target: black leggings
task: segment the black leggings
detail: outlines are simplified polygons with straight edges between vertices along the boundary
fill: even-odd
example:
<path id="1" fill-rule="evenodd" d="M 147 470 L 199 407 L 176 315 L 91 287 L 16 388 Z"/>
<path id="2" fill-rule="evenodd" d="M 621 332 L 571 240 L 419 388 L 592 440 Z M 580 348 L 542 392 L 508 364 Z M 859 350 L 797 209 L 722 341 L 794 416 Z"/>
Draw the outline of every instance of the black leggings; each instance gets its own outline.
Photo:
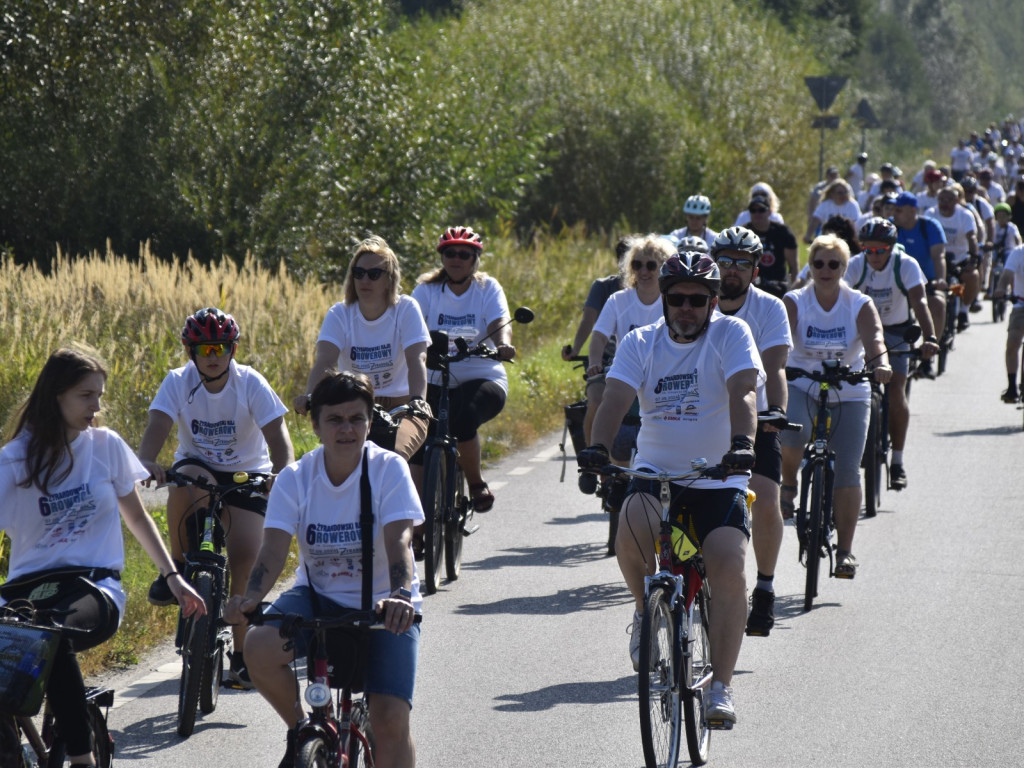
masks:
<path id="1" fill-rule="evenodd" d="M 461 443 L 475 438 L 480 425 L 494 418 L 502 411 L 506 401 L 506 393 L 499 383 L 490 380 L 478 379 L 465 382 L 451 389 L 449 393 L 451 434 Z M 440 386 L 428 385 L 428 401 L 436 415 L 437 405 L 440 398 Z"/>

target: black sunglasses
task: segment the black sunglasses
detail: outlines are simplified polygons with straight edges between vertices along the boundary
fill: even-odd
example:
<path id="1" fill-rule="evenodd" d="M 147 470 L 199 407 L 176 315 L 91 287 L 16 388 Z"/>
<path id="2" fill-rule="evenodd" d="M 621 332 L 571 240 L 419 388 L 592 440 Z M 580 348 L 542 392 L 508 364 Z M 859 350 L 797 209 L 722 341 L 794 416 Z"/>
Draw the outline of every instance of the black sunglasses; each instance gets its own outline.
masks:
<path id="1" fill-rule="evenodd" d="M 822 269 L 827 265 L 830 270 L 836 270 L 840 267 L 841 263 L 839 260 L 830 260 L 827 262 L 817 259 L 812 261 L 812 266 L 817 269 Z"/>
<path id="2" fill-rule="evenodd" d="M 447 249 L 443 251 L 442 256 L 448 258 L 456 258 L 460 260 L 465 261 L 472 259 L 477 255 L 476 251 L 470 250 L 463 250 Z"/>
<path id="3" fill-rule="evenodd" d="M 647 271 L 653 272 L 658 270 L 659 266 L 657 262 L 652 260 L 645 262 L 638 260 L 633 260 L 631 263 L 631 267 L 633 271 L 639 271 L 646 266 Z"/>
<path id="4" fill-rule="evenodd" d="M 707 305 L 711 297 L 709 294 L 698 294 L 694 295 L 677 293 L 670 293 L 665 296 L 667 304 L 672 307 L 682 307 L 688 303 L 692 308 L 702 308 Z"/>
<path id="5" fill-rule="evenodd" d="M 752 267 L 754 263 L 752 260 L 740 258 L 735 258 L 727 256 L 719 256 L 716 260 L 721 269 L 733 268 L 739 270 L 744 270 Z"/>
<path id="6" fill-rule="evenodd" d="M 380 279 L 380 277 L 386 273 L 385 268 L 376 267 L 367 269 L 360 267 L 353 267 L 352 271 L 352 275 L 355 280 L 360 280 L 366 277 L 373 281 Z"/>

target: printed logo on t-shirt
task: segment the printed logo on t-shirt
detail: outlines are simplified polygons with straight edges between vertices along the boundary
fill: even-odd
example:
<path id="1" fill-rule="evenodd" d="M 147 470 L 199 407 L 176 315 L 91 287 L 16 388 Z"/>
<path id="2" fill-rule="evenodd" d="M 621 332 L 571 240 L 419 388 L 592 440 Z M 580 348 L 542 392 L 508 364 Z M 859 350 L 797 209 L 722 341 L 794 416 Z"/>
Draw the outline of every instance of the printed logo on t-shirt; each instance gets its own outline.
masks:
<path id="1" fill-rule="evenodd" d="M 393 356 L 391 343 L 386 343 L 372 347 L 352 347 L 350 354 L 350 359 L 357 370 L 366 372 L 389 366 Z"/>
<path id="2" fill-rule="evenodd" d="M 454 315 L 439 313 L 438 318 L 438 329 L 446 332 L 449 337 L 449 354 L 454 355 L 459 351 L 454 341 L 457 338 L 463 338 L 471 347 L 478 334 L 476 326 L 477 320 L 475 312 L 471 312 L 461 315 Z"/>
<path id="3" fill-rule="evenodd" d="M 807 348 L 817 350 L 847 349 L 847 328 L 843 326 L 832 328 L 819 328 L 809 324 L 805 336 L 805 344 Z"/>
<path id="4" fill-rule="evenodd" d="M 362 554 L 361 533 L 358 522 L 336 524 L 314 523 L 307 525 L 305 533 L 306 558 L 313 581 L 321 583 L 325 580 L 341 577 L 353 577 L 361 574 L 361 558 Z"/>
<path id="5" fill-rule="evenodd" d="M 700 393 L 698 372 L 695 368 L 691 373 L 683 373 L 664 377 L 658 380 L 654 390 L 654 403 L 659 410 L 657 417 L 667 421 L 692 420 L 696 419 L 699 414 Z"/>
<path id="6" fill-rule="evenodd" d="M 53 545 L 71 542 L 81 537 L 97 509 L 97 503 L 87 482 L 80 486 L 47 496 L 40 496 L 39 501 L 39 511 L 48 529 L 46 535 L 37 545 L 45 548 Z"/>

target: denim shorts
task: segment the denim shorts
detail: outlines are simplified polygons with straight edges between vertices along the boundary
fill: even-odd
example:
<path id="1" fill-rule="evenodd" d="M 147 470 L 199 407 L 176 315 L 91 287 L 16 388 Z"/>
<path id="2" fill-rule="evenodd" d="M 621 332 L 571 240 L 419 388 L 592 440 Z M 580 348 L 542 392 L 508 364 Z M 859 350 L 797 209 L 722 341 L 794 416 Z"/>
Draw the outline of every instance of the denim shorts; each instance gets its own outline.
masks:
<path id="1" fill-rule="evenodd" d="M 364 672 L 365 682 L 364 689 L 367 693 L 393 696 L 404 700 L 412 707 L 420 633 L 420 624 L 414 624 L 407 632 L 398 635 L 383 629 L 371 630 L 368 665 Z M 306 586 L 296 586 L 279 596 L 267 613 L 292 613 L 311 619 L 314 615 L 311 590 Z M 321 616 L 334 617 L 351 610 L 318 594 Z M 302 633 L 295 641 L 296 658 L 306 656 L 310 633 Z"/>

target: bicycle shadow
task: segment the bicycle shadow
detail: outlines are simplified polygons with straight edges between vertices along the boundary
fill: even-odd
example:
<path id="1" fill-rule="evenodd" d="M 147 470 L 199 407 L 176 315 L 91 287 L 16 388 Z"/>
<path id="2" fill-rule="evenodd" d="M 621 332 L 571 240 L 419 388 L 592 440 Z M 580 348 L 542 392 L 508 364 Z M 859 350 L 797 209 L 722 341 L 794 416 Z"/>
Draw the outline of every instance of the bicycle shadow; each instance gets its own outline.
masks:
<path id="1" fill-rule="evenodd" d="M 584 611 L 601 611 L 611 607 L 619 607 L 630 603 L 633 599 L 623 583 L 610 583 L 606 584 L 588 585 L 578 588 L 561 590 L 553 595 L 529 596 L 502 599 L 491 603 L 463 604 L 454 612 L 463 615 L 475 616 L 508 614 L 519 615 L 563 615 Z"/>
<path id="2" fill-rule="evenodd" d="M 1018 423 L 1011 425 L 1004 425 L 975 429 L 969 429 L 946 432 L 934 432 L 935 437 L 948 437 L 953 438 L 969 436 L 1015 435 L 1019 435 L 1022 429 L 1018 419 Z"/>
<path id="3" fill-rule="evenodd" d="M 569 517 L 554 517 L 546 521 L 544 525 L 574 525 L 583 523 L 600 522 L 607 522 L 607 513 L 601 512 L 595 513 L 590 513 Z"/>
<path id="4" fill-rule="evenodd" d="M 804 610 L 804 594 L 781 595 L 776 594 L 775 605 L 775 613 L 776 623 L 772 630 L 773 633 L 780 630 L 788 630 L 787 621 L 808 615 Z M 837 602 L 820 602 L 816 599 L 813 605 L 813 611 L 823 608 L 838 608 L 842 605 Z"/>
<path id="5" fill-rule="evenodd" d="M 600 705 L 621 702 L 631 702 L 635 700 L 637 679 L 634 674 L 617 680 L 564 683 L 552 685 L 532 691 L 501 695 L 495 700 L 509 702 L 495 706 L 495 710 L 501 712 L 533 712 L 549 710 L 556 706 L 565 704 Z"/>
<path id="6" fill-rule="evenodd" d="M 581 543 L 569 546 L 554 546 L 526 547 L 507 549 L 496 555 L 480 560 L 463 563 L 463 570 L 494 570 L 503 569 L 513 566 L 553 566 L 572 567 L 590 562 L 598 557 L 605 558 L 607 549 L 605 543 Z"/>

